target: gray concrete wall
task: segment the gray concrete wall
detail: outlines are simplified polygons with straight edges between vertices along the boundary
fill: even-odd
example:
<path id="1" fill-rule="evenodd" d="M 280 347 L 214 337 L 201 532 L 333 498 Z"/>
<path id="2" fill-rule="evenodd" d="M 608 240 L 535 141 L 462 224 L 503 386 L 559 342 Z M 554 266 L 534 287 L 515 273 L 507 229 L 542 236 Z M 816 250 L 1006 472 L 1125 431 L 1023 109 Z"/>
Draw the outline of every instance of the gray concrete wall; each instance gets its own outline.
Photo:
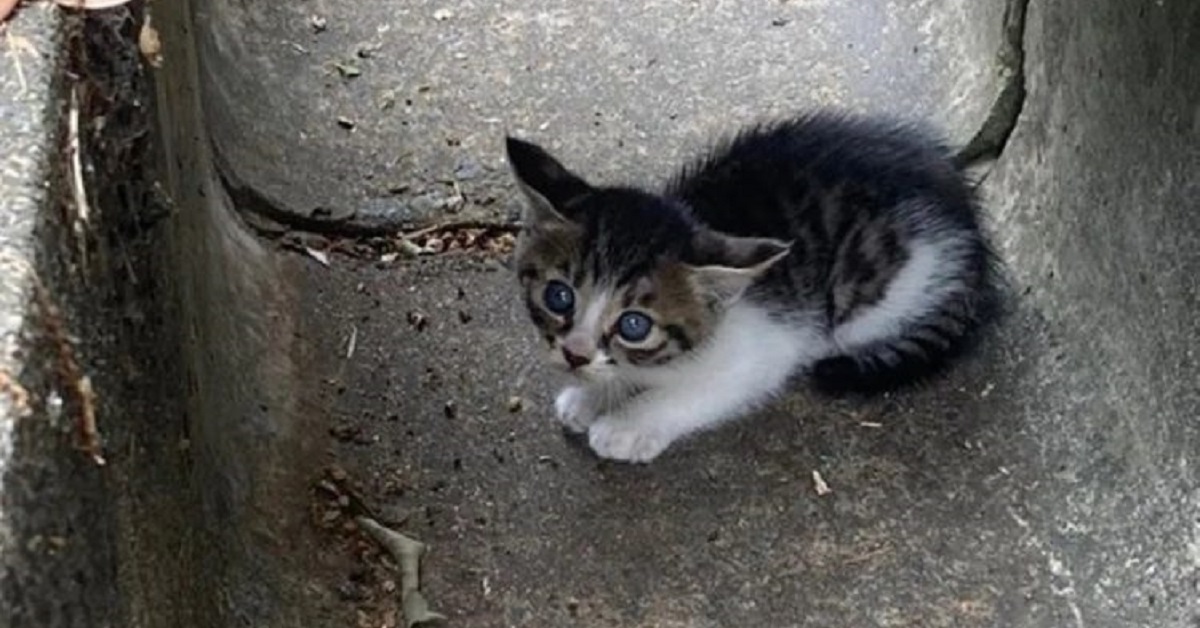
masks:
<path id="1" fill-rule="evenodd" d="M 401 136 L 420 141 L 380 117 L 382 135 L 345 135 L 325 118 L 321 59 L 277 56 L 295 44 L 313 49 L 307 8 L 195 0 L 154 5 L 166 63 L 151 85 L 140 85 L 130 46 L 89 71 L 129 79 L 146 99 L 112 117 L 93 149 L 96 216 L 81 241 L 69 221 L 58 142 L 64 91 L 52 81 L 61 26 L 47 3 L 21 9 L 10 28 L 38 52 L 21 58 L 28 90 L 14 91 L 16 54 L 0 55 L 0 161 L 2 369 L 30 393 L 30 412 L 14 406 L 11 387 L 0 398 L 0 608 L 0 626 L 343 626 L 346 617 L 326 614 L 336 599 L 319 575 L 330 543 L 307 524 L 310 484 L 324 454 L 326 426 L 310 404 L 328 365 L 313 358 L 314 349 L 341 340 L 321 327 L 340 317 L 357 290 L 313 279 L 248 231 L 215 175 L 209 132 L 228 150 L 241 181 L 270 201 L 298 192 L 304 203 L 279 201 L 283 218 L 323 192 L 322 207 L 355 208 L 361 188 L 345 183 Z M 811 574 L 819 594 L 796 593 L 749 610 L 721 604 L 699 607 L 717 613 L 761 612 L 856 624 L 1188 627 L 1200 620 L 1200 367 L 1197 363 L 1200 208 L 1200 5 L 1190 1 L 1032 0 L 1022 28 L 1026 98 L 998 159 L 979 170 L 997 238 L 1013 278 L 1013 312 L 984 359 L 914 401 L 933 412 L 978 413 L 931 442 L 952 449 L 964 433 L 973 456 L 926 451 L 916 410 L 916 433 L 883 447 L 919 464 L 920 489 L 868 472 L 862 491 L 833 509 L 805 501 L 805 517 L 865 514 L 895 518 L 881 529 L 905 532 L 912 551 L 863 573 Z M 773 77 L 808 71 L 840 89 L 865 90 L 847 104 L 889 106 L 898 113 L 921 111 L 965 141 L 982 126 L 1011 73 L 1010 58 L 986 57 L 1005 50 L 1004 3 L 945 3 L 908 7 L 892 28 L 928 31 L 940 55 L 912 66 L 897 61 L 889 81 L 938 89 L 889 91 L 887 80 L 837 83 L 852 68 L 764 66 Z M 63 391 L 31 291 L 35 269 L 60 305 L 99 395 L 108 466 L 99 468 L 72 447 L 71 410 L 51 401 Z M 676 152 L 706 133 L 705 110 L 741 115 L 707 100 L 715 89 L 657 84 L 647 76 L 615 90 L 605 102 L 626 102 L 615 124 L 644 130 L 641 146 L 669 137 Z M 479 161 L 499 161 L 467 107 L 472 94 L 438 93 L 448 118 L 423 123 L 461 130 Z M 597 152 L 570 147 L 584 164 L 614 163 L 621 173 L 666 166 L 614 143 Z M 431 267 L 428 282 L 451 291 L 458 272 L 500 304 L 505 293 L 490 276 L 449 265 Z M 420 37 L 438 38 L 436 20 L 418 12 L 405 35 L 384 36 L 398 64 Z M 365 10 L 325 45 L 347 55 L 380 19 Z M 520 126 L 535 130 L 555 104 L 532 91 L 513 107 Z M 662 108 L 636 106 L 670 89 L 681 89 L 682 131 L 656 119 Z M 446 559 L 440 577 L 447 603 L 477 596 L 478 582 L 453 588 L 465 566 Z M 475 74 L 451 55 L 430 60 L 428 76 L 461 84 Z M 537 573 L 559 573 L 535 557 L 506 595 L 544 594 Z M 434 180 L 460 156 L 439 146 L 418 158 Z M 509 367 L 463 342 L 464 369 Z M 753 102 L 817 102 L 821 94 L 766 91 Z M 581 91 L 564 113 L 589 126 L 591 95 Z M 675 575 L 668 565 L 661 586 L 688 592 L 697 574 Z M 576 474 L 559 486 L 582 492 L 601 480 Z M 293 77 L 308 81 L 309 102 L 285 91 Z M 666 463 L 661 478 L 690 478 L 695 469 Z M 682 619 L 673 597 L 656 610 L 660 619 Z M 102 38 L 131 33 L 123 12 Z M 838 43 L 818 24 L 804 24 L 822 45 Z M 495 382 L 476 392 L 478 402 L 507 393 Z M 390 85 L 365 83 L 364 107 Z M 728 550 L 755 557 L 761 548 L 751 539 Z M 401 392 L 397 404 L 444 403 Z M 468 59 L 499 46 L 466 42 Z M 130 96 L 113 81 L 101 80 L 102 94 Z M 498 493 L 515 482 L 500 474 L 486 488 Z M 762 50 L 744 40 L 737 50 L 752 61 Z M 595 6 L 581 13 L 600 24 L 610 17 Z M 956 23 L 980 26 L 978 32 L 956 39 Z M 636 486 L 639 478 L 603 476 L 604 482 Z M 870 22 L 847 8 L 843 26 Z M 777 532 L 805 522 L 764 520 Z M 422 464 L 440 464 L 438 451 L 421 451 Z M 874 510 L 892 494 L 904 498 L 892 509 Z M 595 578 L 617 577 L 597 558 Z M 508 428 L 483 425 L 477 431 L 502 437 Z M 451 545 L 442 556 L 477 559 Z M 927 527 L 919 517 L 953 509 Z M 685 480 L 668 493 L 691 499 Z M 323 293 L 341 295 L 337 304 L 312 300 Z M 473 492 L 451 487 L 468 508 Z M 604 56 L 562 57 L 586 65 Z M 722 74 L 691 71 L 722 85 Z M 488 626 L 483 615 L 461 620 Z"/>
<path id="2" fill-rule="evenodd" d="M 1071 613 L 1056 620 L 1023 618 L 1012 625 L 1188 626 L 1200 617 L 1200 355 L 1200 299 L 1200 20 L 1200 6 L 1193 2 L 1134 3 L 1116 2 L 1033 2 L 1026 31 L 1028 95 L 1017 129 L 984 187 L 1024 305 L 1047 322 L 1019 420 L 1014 421 L 1014 438 L 1030 437 L 1029 459 L 1045 461 L 1044 471 L 1020 476 L 1037 490 L 1023 517 L 1032 524 L 1022 542 L 1039 550 L 1051 575 L 1049 583 Z"/>

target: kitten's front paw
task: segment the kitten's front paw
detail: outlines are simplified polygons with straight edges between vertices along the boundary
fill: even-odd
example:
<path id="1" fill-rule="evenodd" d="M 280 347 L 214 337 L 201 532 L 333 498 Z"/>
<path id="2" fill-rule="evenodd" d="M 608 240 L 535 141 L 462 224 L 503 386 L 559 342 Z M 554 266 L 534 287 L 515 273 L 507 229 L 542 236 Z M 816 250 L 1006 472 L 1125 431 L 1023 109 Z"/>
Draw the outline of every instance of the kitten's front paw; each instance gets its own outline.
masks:
<path id="1" fill-rule="evenodd" d="M 644 423 L 609 417 L 595 421 L 588 430 L 590 446 L 596 454 L 603 458 L 628 462 L 644 463 L 654 460 L 672 441 L 659 431 L 648 427 Z"/>
<path id="2" fill-rule="evenodd" d="M 563 389 L 556 398 L 554 403 L 557 417 L 560 423 L 573 432 L 578 433 L 584 433 L 597 419 L 598 411 L 594 406 L 587 391 L 581 386 L 570 386 Z"/>

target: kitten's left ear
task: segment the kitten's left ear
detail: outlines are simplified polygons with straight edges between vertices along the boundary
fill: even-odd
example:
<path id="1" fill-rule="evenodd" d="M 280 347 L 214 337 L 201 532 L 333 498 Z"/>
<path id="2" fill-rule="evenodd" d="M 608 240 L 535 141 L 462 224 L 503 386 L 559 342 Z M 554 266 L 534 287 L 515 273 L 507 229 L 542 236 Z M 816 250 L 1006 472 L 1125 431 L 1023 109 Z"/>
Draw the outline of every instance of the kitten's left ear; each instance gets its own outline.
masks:
<path id="1" fill-rule="evenodd" d="M 793 244 L 779 239 L 729 236 L 701 229 L 693 238 L 689 264 L 695 285 L 725 303 L 735 302 L 754 281 L 787 256 Z"/>
<path id="2" fill-rule="evenodd" d="M 506 140 L 506 148 L 509 162 L 520 187 L 528 199 L 527 208 L 523 215 L 523 223 L 532 227 L 556 223 L 569 223 L 571 218 L 570 206 L 573 201 L 589 193 L 593 189 L 586 181 L 571 172 L 540 146 L 508 136 Z"/>

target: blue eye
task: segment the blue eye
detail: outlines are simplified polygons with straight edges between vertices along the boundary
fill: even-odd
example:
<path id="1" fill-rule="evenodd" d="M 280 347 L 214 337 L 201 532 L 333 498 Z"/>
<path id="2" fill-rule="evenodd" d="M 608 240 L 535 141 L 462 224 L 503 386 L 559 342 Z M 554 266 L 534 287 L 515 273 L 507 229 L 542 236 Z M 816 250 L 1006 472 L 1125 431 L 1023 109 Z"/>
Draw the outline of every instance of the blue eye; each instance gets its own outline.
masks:
<path id="1" fill-rule="evenodd" d="M 545 287 L 543 293 L 543 301 L 546 307 L 552 312 L 560 315 L 569 313 L 573 310 L 575 303 L 575 295 L 571 288 L 561 281 L 551 280 Z"/>
<path id="2" fill-rule="evenodd" d="M 653 322 L 649 317 L 641 312 L 624 312 L 618 319 L 617 328 L 618 334 L 625 340 L 629 342 L 640 342 L 646 339 L 650 332 L 653 326 Z"/>

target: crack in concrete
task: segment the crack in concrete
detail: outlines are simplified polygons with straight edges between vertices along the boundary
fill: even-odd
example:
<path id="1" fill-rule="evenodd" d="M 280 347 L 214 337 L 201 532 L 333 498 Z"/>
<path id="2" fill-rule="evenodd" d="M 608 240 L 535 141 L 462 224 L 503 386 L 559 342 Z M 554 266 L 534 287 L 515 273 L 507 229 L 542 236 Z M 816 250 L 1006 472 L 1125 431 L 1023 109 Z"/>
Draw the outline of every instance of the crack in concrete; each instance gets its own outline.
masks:
<path id="1" fill-rule="evenodd" d="M 1005 7 L 1004 20 L 1004 41 L 997 57 L 1000 72 L 1005 81 L 990 110 L 974 136 L 954 157 L 954 161 L 961 169 L 998 158 L 1004 150 L 1021 114 L 1026 96 L 1025 55 L 1024 40 L 1029 0 L 1010 0 Z"/>

